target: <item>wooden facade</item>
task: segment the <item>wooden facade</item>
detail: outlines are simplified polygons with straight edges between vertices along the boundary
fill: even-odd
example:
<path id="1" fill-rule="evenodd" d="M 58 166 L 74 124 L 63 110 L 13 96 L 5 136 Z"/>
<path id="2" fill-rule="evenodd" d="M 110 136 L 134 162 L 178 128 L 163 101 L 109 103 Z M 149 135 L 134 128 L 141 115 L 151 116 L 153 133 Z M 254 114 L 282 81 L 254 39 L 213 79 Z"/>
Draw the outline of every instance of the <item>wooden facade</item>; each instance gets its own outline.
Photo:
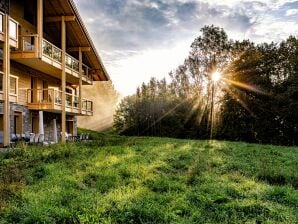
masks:
<path id="1" fill-rule="evenodd" d="M 0 47 L 2 51 L 0 78 L 0 142 L 5 146 L 9 146 L 11 133 L 37 132 L 41 121 L 45 127 L 45 134 L 48 133 L 47 139 L 52 140 L 52 134 L 51 130 L 53 122 L 57 122 L 58 132 L 65 132 L 76 133 L 76 116 L 93 116 L 93 102 L 82 97 L 82 85 L 92 85 L 94 81 L 108 81 L 109 77 L 95 48 L 72 0 L 12 0 L 0 2 Z M 65 135 L 61 135 L 61 141 L 65 142 Z M 47 114 L 46 119 L 42 114 Z"/>

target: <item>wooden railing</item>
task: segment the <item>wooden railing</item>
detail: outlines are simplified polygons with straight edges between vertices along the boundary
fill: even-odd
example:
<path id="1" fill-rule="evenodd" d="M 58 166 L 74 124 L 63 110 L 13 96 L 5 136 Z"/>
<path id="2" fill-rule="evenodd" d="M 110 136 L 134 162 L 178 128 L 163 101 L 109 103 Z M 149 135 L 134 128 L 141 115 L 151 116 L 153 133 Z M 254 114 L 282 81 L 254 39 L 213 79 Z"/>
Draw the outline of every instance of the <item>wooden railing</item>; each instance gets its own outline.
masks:
<path id="1" fill-rule="evenodd" d="M 50 88 L 48 89 L 27 89 L 27 101 L 28 105 L 36 105 L 36 108 L 44 108 L 56 110 L 62 110 L 62 91 L 56 89 Z M 93 112 L 93 103 L 91 100 L 83 99 L 82 100 L 80 105 L 79 97 L 79 96 L 70 93 L 66 93 L 66 109 L 70 111 L 80 111 L 80 106 L 81 106 L 82 110 L 82 114 L 92 114 Z"/>
<path id="2" fill-rule="evenodd" d="M 42 55 L 52 60 L 61 65 L 62 63 L 62 50 L 53 44 L 48 41 L 44 39 L 42 41 Z M 37 58 L 39 50 L 37 46 L 38 41 L 39 37 L 36 33 L 35 35 L 24 35 L 20 37 L 20 43 L 19 50 L 23 52 L 28 52 L 35 53 Z M 79 60 L 76 59 L 67 53 L 66 52 L 65 58 L 65 62 L 66 68 L 67 68 L 76 73 L 79 74 Z M 87 65 L 83 64 L 83 68 L 82 77 L 87 81 L 92 82 L 92 76 L 89 71 L 90 71 L 90 69 Z"/>
<path id="3" fill-rule="evenodd" d="M 39 36 L 37 35 L 23 35 L 20 39 L 20 43 L 19 50 L 25 52 L 34 52 L 34 53 L 38 51 L 36 43 L 38 43 Z"/>

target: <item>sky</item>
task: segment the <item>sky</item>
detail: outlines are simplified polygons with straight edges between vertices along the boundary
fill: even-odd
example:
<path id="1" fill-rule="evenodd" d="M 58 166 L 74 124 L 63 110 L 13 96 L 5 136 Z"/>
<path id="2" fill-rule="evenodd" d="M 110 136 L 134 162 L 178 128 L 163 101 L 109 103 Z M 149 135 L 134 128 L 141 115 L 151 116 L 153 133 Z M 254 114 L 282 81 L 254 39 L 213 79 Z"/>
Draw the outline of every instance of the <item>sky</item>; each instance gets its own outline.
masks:
<path id="1" fill-rule="evenodd" d="M 192 41 L 200 35 L 200 30 L 203 26 L 213 24 L 224 29 L 230 38 L 236 40 L 249 39 L 257 43 L 274 41 L 278 42 L 286 38 L 290 35 L 298 36 L 298 0 L 171 0 L 74 0 L 86 27 L 111 78 L 115 88 L 122 96 L 131 95 L 142 82 L 148 82 L 153 76 L 159 79 L 167 77 L 169 72 L 181 64 L 188 55 Z"/>

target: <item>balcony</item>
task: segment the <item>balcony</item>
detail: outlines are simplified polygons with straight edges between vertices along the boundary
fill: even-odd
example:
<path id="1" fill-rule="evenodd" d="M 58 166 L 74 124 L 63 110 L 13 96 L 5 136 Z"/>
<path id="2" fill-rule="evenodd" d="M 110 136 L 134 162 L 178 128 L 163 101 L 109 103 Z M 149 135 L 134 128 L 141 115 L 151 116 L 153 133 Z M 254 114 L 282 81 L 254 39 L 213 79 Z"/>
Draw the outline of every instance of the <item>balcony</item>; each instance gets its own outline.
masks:
<path id="1" fill-rule="evenodd" d="M 9 21 L 9 30 L 10 46 L 16 48 L 18 47 L 18 22 L 10 18 Z M 4 15 L 1 11 L 0 13 L 0 41 L 5 41 L 4 32 Z"/>
<path id="2" fill-rule="evenodd" d="M 62 113 L 62 91 L 55 89 L 50 88 L 48 89 L 27 89 L 27 93 L 26 95 L 27 99 L 27 103 L 29 110 L 39 110 L 51 112 Z M 86 99 L 82 99 L 81 106 L 79 102 L 79 97 L 73 94 L 66 93 L 66 113 L 72 115 L 80 115 L 93 116 L 93 102 Z"/>
<path id="3" fill-rule="evenodd" d="M 20 45 L 18 50 L 11 52 L 11 58 L 14 60 L 45 73 L 60 79 L 61 75 L 62 65 L 62 50 L 54 45 L 48 41 L 44 39 L 42 41 L 42 49 L 38 49 L 39 35 L 25 35 L 20 37 Z M 70 55 L 66 53 L 65 58 L 65 64 L 66 80 L 71 83 L 78 84 L 80 76 L 79 71 L 79 61 Z M 82 80 L 83 84 L 92 84 L 92 76 L 89 71 L 91 71 L 89 67 L 83 64 Z M 39 58 L 39 53 L 41 50 L 41 58 Z"/>

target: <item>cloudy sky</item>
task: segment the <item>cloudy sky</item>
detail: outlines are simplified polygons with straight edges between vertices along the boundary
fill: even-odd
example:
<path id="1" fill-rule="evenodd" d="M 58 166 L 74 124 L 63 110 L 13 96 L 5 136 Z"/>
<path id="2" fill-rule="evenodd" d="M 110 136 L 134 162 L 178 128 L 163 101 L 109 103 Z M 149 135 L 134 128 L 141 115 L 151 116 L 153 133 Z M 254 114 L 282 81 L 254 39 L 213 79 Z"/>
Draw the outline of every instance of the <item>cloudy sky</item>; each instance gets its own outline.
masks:
<path id="1" fill-rule="evenodd" d="M 126 95 L 134 93 L 136 87 L 144 81 L 146 82 L 153 76 L 160 78 L 166 77 L 169 71 L 181 64 L 188 54 L 191 42 L 200 34 L 200 30 L 203 26 L 212 24 L 224 28 L 231 39 L 250 39 L 256 42 L 264 42 L 279 41 L 291 35 L 298 36 L 298 0 L 177 0 L 74 0 L 97 49 L 102 58 L 115 87 L 121 94 Z"/>

